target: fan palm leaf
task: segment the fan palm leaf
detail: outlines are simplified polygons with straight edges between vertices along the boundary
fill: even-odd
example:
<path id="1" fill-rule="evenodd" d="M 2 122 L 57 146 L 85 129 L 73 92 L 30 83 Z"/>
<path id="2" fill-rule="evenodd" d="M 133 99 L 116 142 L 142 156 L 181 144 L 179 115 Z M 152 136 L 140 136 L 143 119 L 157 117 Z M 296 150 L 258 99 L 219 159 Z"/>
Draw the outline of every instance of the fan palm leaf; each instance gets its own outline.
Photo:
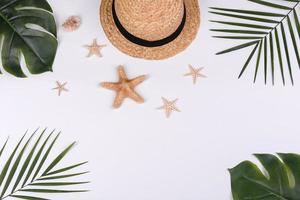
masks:
<path id="1" fill-rule="evenodd" d="M 277 65 L 284 85 L 286 84 L 285 74 L 288 73 L 291 83 L 294 84 L 294 79 L 293 75 L 294 65 L 296 65 L 300 68 L 300 54 L 299 50 L 300 34 L 299 16 L 297 10 L 300 6 L 300 0 L 248 0 L 248 1 L 268 8 L 273 11 L 268 12 L 255 10 L 235 9 L 211 7 L 210 13 L 228 18 L 228 20 L 211 20 L 211 22 L 224 25 L 227 28 L 210 29 L 219 35 L 212 36 L 216 38 L 229 39 L 237 41 L 243 41 L 242 44 L 232 47 L 217 53 L 217 55 L 225 54 L 246 48 L 251 47 L 252 50 L 243 67 L 239 75 L 239 79 L 243 75 L 252 60 L 256 58 L 256 64 L 254 76 L 254 82 L 256 82 L 259 69 L 262 64 L 263 68 L 265 85 L 266 84 L 270 75 L 273 85 L 275 81 L 275 72 Z M 255 53 L 258 56 L 254 57 Z"/>
<path id="2" fill-rule="evenodd" d="M 54 130 L 46 137 L 46 128 L 39 135 L 30 149 L 27 150 L 37 134 L 38 130 L 33 133 L 26 140 L 27 134 L 22 137 L 2 167 L 0 175 L 0 200 L 2 200 L 10 197 L 19 199 L 38 200 L 46 200 L 46 198 L 41 197 L 38 195 L 57 193 L 70 193 L 87 192 L 87 190 L 77 189 L 65 189 L 66 186 L 74 186 L 89 183 L 86 181 L 71 181 L 70 178 L 80 176 L 88 173 L 87 171 L 79 172 L 71 172 L 88 163 L 87 162 L 83 162 L 57 169 L 54 168 L 61 162 L 74 146 L 75 142 L 66 147 L 58 156 L 51 160 L 49 158 L 55 143 L 59 139 L 60 132 L 54 136 Z M 8 139 L 0 150 L 0 157 L 5 152 L 8 141 Z M 64 186 L 64 189 L 59 188 Z"/>

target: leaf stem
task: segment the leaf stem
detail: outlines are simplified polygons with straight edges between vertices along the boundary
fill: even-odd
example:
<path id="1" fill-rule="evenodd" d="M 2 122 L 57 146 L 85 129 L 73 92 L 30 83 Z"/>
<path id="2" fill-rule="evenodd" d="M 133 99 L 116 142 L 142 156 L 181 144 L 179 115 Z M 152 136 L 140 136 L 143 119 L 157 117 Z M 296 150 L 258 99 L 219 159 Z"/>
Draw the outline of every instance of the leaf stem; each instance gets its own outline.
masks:
<path id="1" fill-rule="evenodd" d="M 278 26 L 282 24 L 284 20 L 286 20 L 289 15 L 293 12 L 300 3 L 300 1 L 298 2 L 293 6 L 295 7 L 292 7 L 290 11 L 280 20 L 282 21 L 279 21 L 277 25 L 270 30 L 265 36 L 264 39 L 270 35 L 272 31 L 273 32 L 276 28 L 277 29 Z"/>

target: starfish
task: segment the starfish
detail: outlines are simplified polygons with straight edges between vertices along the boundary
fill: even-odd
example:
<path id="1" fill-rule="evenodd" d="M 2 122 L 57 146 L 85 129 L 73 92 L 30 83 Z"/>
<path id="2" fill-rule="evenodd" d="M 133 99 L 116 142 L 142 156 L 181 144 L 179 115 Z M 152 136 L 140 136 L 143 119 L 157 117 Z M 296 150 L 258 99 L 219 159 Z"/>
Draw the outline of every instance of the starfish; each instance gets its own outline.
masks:
<path id="1" fill-rule="evenodd" d="M 164 105 L 158 108 L 158 109 L 162 110 L 163 108 L 165 111 L 167 119 L 168 118 L 170 117 L 172 112 L 175 111 L 179 112 L 181 111 L 177 108 L 176 104 L 178 100 L 179 99 L 176 99 L 172 101 L 170 101 L 166 99 L 163 96 L 162 99 Z"/>
<path id="2" fill-rule="evenodd" d="M 105 47 L 107 46 L 105 45 L 100 45 L 97 43 L 97 39 L 94 39 L 92 44 L 91 45 L 87 45 L 83 46 L 86 47 L 89 51 L 88 55 L 87 56 L 87 57 L 91 57 L 91 56 L 95 55 L 99 57 L 103 57 L 102 53 L 101 55 L 101 50 Z"/>
<path id="3" fill-rule="evenodd" d="M 56 81 L 57 87 L 56 87 L 51 90 L 58 90 L 58 96 L 60 96 L 63 91 L 68 92 L 69 90 L 65 88 L 66 84 L 68 83 L 66 82 L 62 84 L 58 81 Z"/>
<path id="4" fill-rule="evenodd" d="M 189 64 L 190 71 L 191 72 L 184 75 L 185 76 L 192 76 L 193 80 L 193 83 L 196 84 L 197 80 L 199 77 L 206 78 L 206 76 L 200 73 L 204 68 L 197 68 L 197 69 L 190 65 Z"/>
<path id="5" fill-rule="evenodd" d="M 118 68 L 119 82 L 105 82 L 100 85 L 104 88 L 115 91 L 117 93 L 113 105 L 114 108 L 119 108 L 122 104 L 125 98 L 130 98 L 138 103 L 143 103 L 144 99 L 134 90 L 135 87 L 141 83 L 146 79 L 146 75 L 139 76 L 133 79 L 128 79 L 125 71 L 123 66 L 119 66 Z"/>

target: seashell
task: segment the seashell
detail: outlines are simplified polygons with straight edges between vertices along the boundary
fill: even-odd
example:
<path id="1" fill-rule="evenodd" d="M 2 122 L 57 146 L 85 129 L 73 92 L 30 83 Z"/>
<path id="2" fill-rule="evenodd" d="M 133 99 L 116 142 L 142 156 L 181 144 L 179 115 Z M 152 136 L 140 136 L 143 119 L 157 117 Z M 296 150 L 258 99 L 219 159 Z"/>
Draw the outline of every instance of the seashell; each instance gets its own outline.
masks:
<path id="1" fill-rule="evenodd" d="M 62 25 L 65 31 L 72 32 L 76 30 L 80 27 L 81 23 L 81 18 L 78 16 L 71 16 L 62 24 L 64 25 Z"/>

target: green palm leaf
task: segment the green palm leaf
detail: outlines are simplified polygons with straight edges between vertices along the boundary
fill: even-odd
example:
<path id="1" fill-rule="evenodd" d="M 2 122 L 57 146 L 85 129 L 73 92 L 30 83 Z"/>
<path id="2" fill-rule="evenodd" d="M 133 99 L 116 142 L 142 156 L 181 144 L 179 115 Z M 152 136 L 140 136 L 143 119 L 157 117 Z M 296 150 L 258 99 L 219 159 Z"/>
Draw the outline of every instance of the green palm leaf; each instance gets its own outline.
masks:
<path id="1" fill-rule="evenodd" d="M 247 0 L 260 6 L 267 7 L 271 11 L 265 11 L 224 8 L 211 7 L 210 13 L 220 16 L 229 20 L 211 20 L 211 22 L 227 26 L 224 28 L 213 28 L 211 31 L 219 34 L 212 37 L 233 40 L 242 42 L 240 45 L 217 53 L 217 55 L 228 53 L 243 49 L 255 45 L 246 61 L 238 78 L 242 76 L 250 64 L 255 54 L 257 54 L 254 81 L 256 83 L 259 66 L 263 64 L 264 74 L 264 80 L 266 85 L 268 81 L 268 76 L 271 76 L 272 84 L 275 84 L 275 71 L 278 66 L 280 72 L 283 84 L 285 84 L 285 73 L 288 73 L 292 84 L 294 84 L 294 80 L 293 75 L 295 66 L 300 69 L 300 54 L 299 50 L 300 34 L 299 16 L 297 10 L 300 6 L 300 0 Z M 295 59 L 296 63 L 293 62 Z"/>
<path id="2" fill-rule="evenodd" d="M 231 181 L 232 192 L 234 200 L 250 199 L 257 200 L 299 200 L 300 194 L 300 155 L 294 154 L 278 154 L 278 157 L 274 155 L 266 154 L 255 154 L 256 158 L 260 161 L 265 171 L 260 170 L 257 165 L 249 161 L 245 161 L 240 164 L 232 169 L 230 169 Z"/>
<path id="3" fill-rule="evenodd" d="M 0 174 L 0 200 L 12 197 L 20 199 L 37 200 L 47 200 L 48 199 L 39 196 L 39 195 L 55 193 L 70 193 L 87 192 L 87 190 L 77 189 L 66 189 L 66 187 L 85 185 L 90 182 L 85 181 L 73 181 L 69 178 L 80 176 L 89 172 L 71 172 L 86 164 L 88 162 L 83 162 L 71 165 L 58 169 L 55 168 L 71 150 L 76 143 L 72 143 L 57 156 L 54 159 L 50 160 L 52 150 L 57 140 L 60 133 L 53 137 L 54 131 L 53 131 L 44 139 L 46 132 L 45 128 L 36 139 L 32 147 L 27 151 L 38 130 L 37 130 L 24 142 L 26 134 L 22 137 L 4 164 Z M 0 151 L 0 156 L 6 151 L 7 140 Z M 50 163 L 47 167 L 46 163 Z M 29 195 L 22 195 L 26 193 Z M 43 173 L 39 173 L 43 170 Z M 65 187 L 62 189 L 59 187 Z"/>
<path id="4" fill-rule="evenodd" d="M 261 56 L 262 46 L 262 42 L 260 42 L 259 47 L 259 49 L 257 57 L 256 68 L 255 70 L 254 83 L 256 80 L 259 67 L 259 64 Z"/>
<path id="5" fill-rule="evenodd" d="M 300 40 L 300 25 L 297 11 L 295 9 L 293 12 L 294 18 L 296 24 L 297 32 Z"/>
<path id="6" fill-rule="evenodd" d="M 50 200 L 48 199 L 42 198 L 30 196 L 18 195 L 11 195 L 11 197 L 18 198 L 18 199 L 33 200 Z"/>
<path id="7" fill-rule="evenodd" d="M 4 195 L 12 180 L 12 179 L 14 176 L 19 165 L 21 160 L 28 145 L 30 141 L 34 135 L 33 133 L 30 138 L 27 141 L 23 147 L 21 151 L 17 157 L 14 163 L 14 164 L 11 168 L 7 179 L 5 184 L 2 190 L 2 192 L 0 197 L 1 199 Z"/>
<path id="8" fill-rule="evenodd" d="M 12 192 L 14 192 L 21 180 L 23 176 L 24 175 L 28 165 L 29 165 L 30 162 L 37 146 L 39 143 L 46 130 L 46 128 L 40 135 L 32 149 L 28 155 L 24 163 L 18 176 L 14 186 L 13 187 Z M 35 131 L 34 135 L 36 133 Z"/>
<path id="9" fill-rule="evenodd" d="M 1 53 L 2 63 L 4 70 L 18 77 L 24 77 L 26 76 L 21 67 L 20 63 L 21 53 L 24 55 L 26 65 L 30 73 L 37 74 L 49 71 L 52 71 L 52 66 L 55 56 L 57 48 L 56 30 L 56 26 L 51 7 L 46 0 L 0 0 L 0 37 L 3 41 L 2 49 Z"/>
<path id="10" fill-rule="evenodd" d="M 82 173 L 77 173 L 62 175 L 56 176 L 52 176 L 40 178 L 37 179 L 38 181 L 51 180 L 65 179 L 66 178 L 80 176 L 88 173 L 90 172 L 80 172 Z"/>

